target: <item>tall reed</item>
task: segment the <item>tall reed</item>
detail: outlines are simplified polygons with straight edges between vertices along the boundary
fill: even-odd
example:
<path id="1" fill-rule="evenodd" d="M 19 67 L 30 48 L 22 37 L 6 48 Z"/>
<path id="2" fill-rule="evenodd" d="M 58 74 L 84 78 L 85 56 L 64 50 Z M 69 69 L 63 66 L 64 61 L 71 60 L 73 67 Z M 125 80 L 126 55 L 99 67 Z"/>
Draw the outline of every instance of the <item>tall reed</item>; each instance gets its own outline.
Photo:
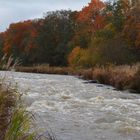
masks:
<path id="1" fill-rule="evenodd" d="M 56 140 L 56 138 L 48 133 L 47 132 L 48 135 L 47 136 L 38 134 L 37 133 L 33 128 L 34 128 L 34 124 L 33 126 L 35 120 L 33 114 L 32 114 L 25 109 L 27 108 L 23 106 L 21 97 L 22 95 L 18 92 L 17 88 L 9 87 L 10 83 L 9 85 L 5 84 L 5 77 L 1 79 L 0 80 L 0 123 L 0 140 Z M 14 67 L 20 64 L 20 61 L 17 59 L 13 59 L 13 56 L 7 57 L 7 55 L 4 55 L 0 61 L 0 69 L 5 70 L 10 70 L 16 68 Z"/>

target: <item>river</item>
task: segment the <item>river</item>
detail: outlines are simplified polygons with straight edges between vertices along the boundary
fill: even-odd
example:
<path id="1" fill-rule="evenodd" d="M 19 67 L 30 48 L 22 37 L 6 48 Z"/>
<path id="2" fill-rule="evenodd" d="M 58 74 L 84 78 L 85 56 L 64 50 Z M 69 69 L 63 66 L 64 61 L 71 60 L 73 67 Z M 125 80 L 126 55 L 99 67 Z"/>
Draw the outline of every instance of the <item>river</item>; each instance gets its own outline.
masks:
<path id="1" fill-rule="evenodd" d="M 136 94 L 131 94 L 126 91 L 124 92 L 118 91 L 110 86 L 106 86 L 98 84 L 93 84 L 87 83 L 83 80 L 72 76 L 52 75 L 42 74 L 35 74 L 15 72 L 0 72 L 0 75 L 8 77 L 8 80 L 12 80 L 12 82 L 17 83 L 20 92 L 26 93 L 23 97 L 28 110 L 34 114 L 35 118 L 36 128 L 40 133 L 48 131 L 52 131 L 58 140 L 140 140 L 140 95 Z"/>

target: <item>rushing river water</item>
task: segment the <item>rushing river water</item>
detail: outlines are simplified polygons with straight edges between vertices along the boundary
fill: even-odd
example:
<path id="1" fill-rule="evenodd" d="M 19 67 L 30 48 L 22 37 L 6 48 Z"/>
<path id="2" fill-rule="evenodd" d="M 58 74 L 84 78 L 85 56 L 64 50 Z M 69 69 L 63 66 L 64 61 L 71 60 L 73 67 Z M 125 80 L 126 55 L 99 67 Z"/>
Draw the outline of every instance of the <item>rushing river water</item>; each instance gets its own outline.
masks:
<path id="1" fill-rule="evenodd" d="M 27 105 L 27 109 L 32 112 L 35 116 L 36 120 L 36 126 L 38 127 L 38 131 L 44 131 L 51 130 L 55 135 L 58 140 L 140 140 L 140 95 L 132 94 L 125 92 L 120 92 L 109 86 L 104 86 L 97 84 L 88 84 L 84 81 L 75 77 L 71 76 L 52 75 L 42 74 L 32 74 L 11 72 L 7 72 L 6 74 L 8 78 L 16 83 L 17 81 L 19 90 L 26 93 L 24 96 L 25 104 Z M 5 72 L 0 72 L 0 75 L 5 75 Z"/>

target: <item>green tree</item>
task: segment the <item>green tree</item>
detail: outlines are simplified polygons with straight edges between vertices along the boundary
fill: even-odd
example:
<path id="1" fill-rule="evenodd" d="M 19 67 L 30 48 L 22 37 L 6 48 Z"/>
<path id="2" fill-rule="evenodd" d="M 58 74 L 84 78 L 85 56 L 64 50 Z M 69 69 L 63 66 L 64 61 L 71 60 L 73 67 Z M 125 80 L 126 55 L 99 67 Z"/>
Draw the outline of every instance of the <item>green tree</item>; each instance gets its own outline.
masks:
<path id="1" fill-rule="evenodd" d="M 3 51 L 4 43 L 4 33 L 0 33 L 0 59 L 3 55 Z"/>
<path id="2" fill-rule="evenodd" d="M 118 32 L 122 31 L 122 30 L 124 26 L 125 16 L 126 16 L 125 13 L 125 7 L 126 3 L 122 0 L 116 0 L 113 2 L 108 2 L 105 9 L 106 18 L 108 22 L 113 24 L 117 31 L 120 31 Z"/>
<path id="3" fill-rule="evenodd" d="M 38 35 L 36 39 L 37 45 L 38 46 L 40 46 L 37 49 L 38 54 L 37 58 L 38 62 L 47 63 L 51 65 L 62 66 L 67 65 L 67 59 L 68 49 L 69 49 L 67 45 L 68 43 L 71 39 L 74 34 L 74 25 L 73 20 L 71 17 L 72 12 L 70 11 L 60 10 L 62 11 L 49 12 L 45 14 L 44 19 L 40 20 L 41 24 L 38 31 Z"/>

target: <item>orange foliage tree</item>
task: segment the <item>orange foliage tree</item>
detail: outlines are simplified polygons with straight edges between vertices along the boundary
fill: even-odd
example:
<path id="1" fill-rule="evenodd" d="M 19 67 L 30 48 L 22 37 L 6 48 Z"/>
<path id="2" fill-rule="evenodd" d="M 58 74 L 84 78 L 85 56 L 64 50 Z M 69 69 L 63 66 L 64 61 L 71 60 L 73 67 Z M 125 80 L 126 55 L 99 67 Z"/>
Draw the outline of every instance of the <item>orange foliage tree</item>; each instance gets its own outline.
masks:
<path id="1" fill-rule="evenodd" d="M 69 55 L 68 57 L 68 61 L 71 66 L 73 66 L 77 65 L 79 60 L 80 60 L 81 56 L 81 48 L 79 47 L 75 47 Z"/>
<path id="2" fill-rule="evenodd" d="M 138 5 L 137 5 L 131 8 L 128 15 L 126 20 L 125 25 L 123 32 L 125 36 L 132 45 L 133 47 L 140 48 L 140 4 Z"/>
<path id="3" fill-rule="evenodd" d="M 105 4 L 102 1 L 98 0 L 91 0 L 91 2 L 78 13 L 77 20 L 77 27 L 75 31 L 75 34 L 71 42 L 72 46 L 73 47 L 78 46 L 82 48 L 88 48 L 89 44 L 91 40 L 91 36 L 97 31 L 104 28 L 105 24 L 105 18 L 103 14 L 103 9 L 105 8 Z"/>
<path id="4" fill-rule="evenodd" d="M 30 46 L 31 48 L 31 38 L 34 38 L 36 35 L 36 30 L 33 28 L 32 23 L 31 21 L 23 21 L 25 22 L 14 23 L 16 24 L 11 24 L 9 28 L 6 32 L 6 38 L 4 48 L 4 50 L 7 54 L 10 50 L 10 48 L 15 47 L 18 49 L 22 50 L 21 51 L 25 49 L 25 46 Z M 30 36 L 30 41 L 29 39 Z"/>
<path id="5" fill-rule="evenodd" d="M 98 0 L 93 0 L 87 5 L 89 6 L 84 7 L 80 13 L 79 14 L 78 20 L 79 22 L 83 22 L 89 25 L 90 29 L 89 30 L 95 31 L 100 29 L 103 28 L 105 24 L 103 23 L 105 23 L 104 20 L 104 16 L 102 15 L 102 11 L 105 7 L 105 5 L 102 1 Z"/>
<path id="6" fill-rule="evenodd" d="M 11 24 L 5 33 L 5 38 L 3 52 L 4 50 L 4 53 L 8 54 L 12 54 L 16 57 L 19 57 L 20 54 L 20 57 L 27 55 L 32 48 L 35 47 L 34 42 L 34 38 L 36 37 L 37 33 L 37 32 L 33 24 L 33 21 L 28 20 L 28 21 L 21 22 L 13 24 Z"/>

